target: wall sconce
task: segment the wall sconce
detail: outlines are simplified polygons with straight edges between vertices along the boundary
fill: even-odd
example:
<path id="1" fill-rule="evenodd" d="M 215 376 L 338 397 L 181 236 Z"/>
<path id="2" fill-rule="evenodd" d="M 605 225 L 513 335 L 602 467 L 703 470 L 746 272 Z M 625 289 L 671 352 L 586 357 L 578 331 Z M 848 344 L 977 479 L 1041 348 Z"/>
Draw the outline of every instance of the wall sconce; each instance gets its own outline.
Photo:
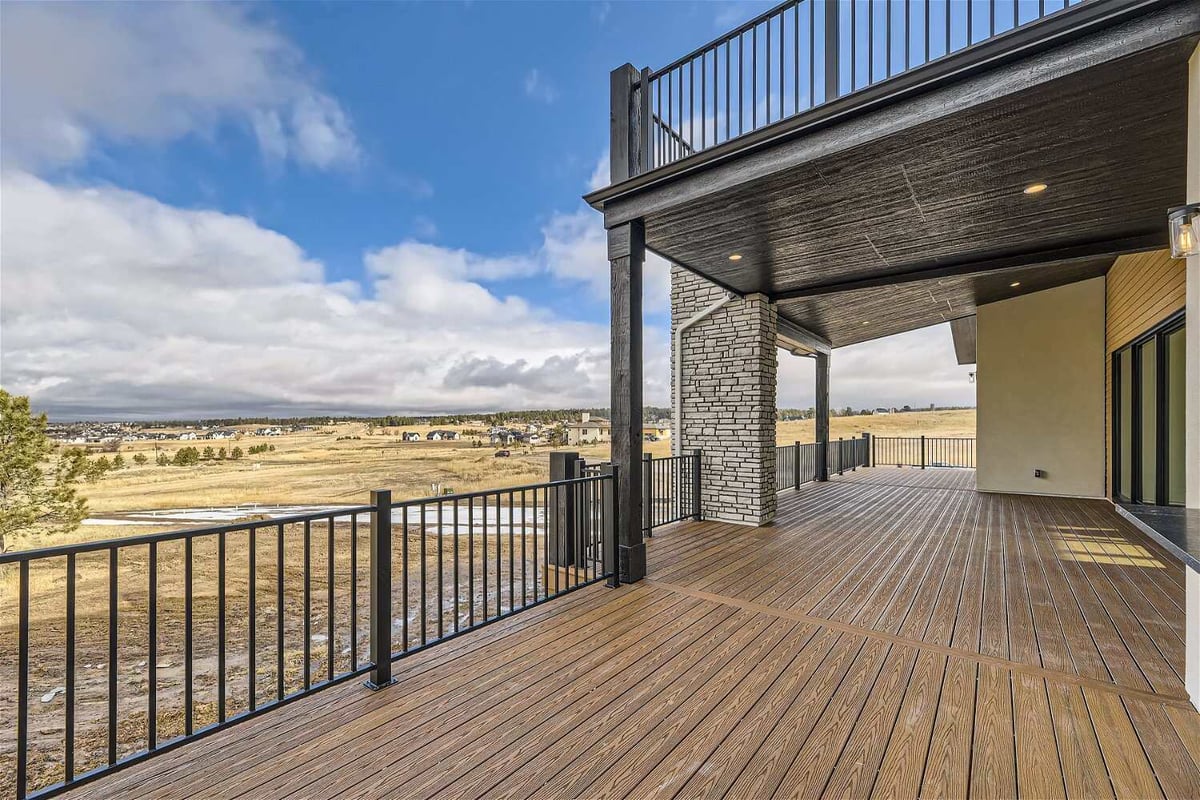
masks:
<path id="1" fill-rule="evenodd" d="M 1193 203 L 1171 209 L 1168 214 L 1168 219 L 1171 253 L 1173 258 L 1183 258 L 1200 255 L 1200 203 Z"/>

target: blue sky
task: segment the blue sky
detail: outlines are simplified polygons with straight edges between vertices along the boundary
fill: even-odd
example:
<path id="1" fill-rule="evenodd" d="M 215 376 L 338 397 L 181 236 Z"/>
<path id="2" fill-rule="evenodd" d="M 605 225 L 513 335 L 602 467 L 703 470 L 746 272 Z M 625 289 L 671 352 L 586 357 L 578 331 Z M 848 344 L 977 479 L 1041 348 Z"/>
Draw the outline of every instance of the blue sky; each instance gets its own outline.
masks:
<path id="1" fill-rule="evenodd" d="M 349 3 L 233 4 L 5 4 L 3 24 L 0 193 L 0 382 L 57 416 L 408 411 L 607 404 L 607 272 L 600 219 L 579 200 L 606 162 L 609 71 L 626 60 L 640 66 L 665 64 L 769 6 L 764 3 Z M 948 360 L 949 334 L 920 333 L 937 344 L 937 364 L 904 374 L 921 342 L 895 342 L 846 351 L 833 402 L 858 405 L 972 402 L 963 373 Z M 647 266 L 647 402 L 666 404 L 669 383 L 665 264 Z M 784 357 L 780 405 L 811 403 L 811 369 Z"/>

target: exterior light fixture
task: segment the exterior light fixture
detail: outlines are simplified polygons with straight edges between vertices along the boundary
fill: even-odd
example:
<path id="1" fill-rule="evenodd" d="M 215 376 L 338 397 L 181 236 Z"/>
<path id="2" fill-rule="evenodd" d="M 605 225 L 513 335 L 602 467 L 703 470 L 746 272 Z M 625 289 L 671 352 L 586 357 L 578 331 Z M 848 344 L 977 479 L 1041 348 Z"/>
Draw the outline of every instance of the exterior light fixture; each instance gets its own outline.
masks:
<path id="1" fill-rule="evenodd" d="M 865 326 L 871 324 L 869 323 L 871 322 L 863 320 L 861 324 Z"/>
<path id="2" fill-rule="evenodd" d="M 1044 183 L 1034 183 L 1024 188 L 1023 193 L 1026 195 L 1035 195 L 1043 192 L 1049 187 Z"/>
<path id="3" fill-rule="evenodd" d="M 1200 203 L 1193 203 L 1171 209 L 1168 214 L 1168 220 L 1171 254 L 1173 258 L 1183 258 L 1200 255 Z"/>
<path id="4" fill-rule="evenodd" d="M 730 261 L 736 262 L 742 260 L 742 255 L 738 253 L 733 253 L 728 257 Z"/>
<path id="5" fill-rule="evenodd" d="M 1015 281 L 1011 283 L 1010 282 L 1010 287 L 1013 288 L 1019 287 L 1022 283 L 1019 281 Z"/>

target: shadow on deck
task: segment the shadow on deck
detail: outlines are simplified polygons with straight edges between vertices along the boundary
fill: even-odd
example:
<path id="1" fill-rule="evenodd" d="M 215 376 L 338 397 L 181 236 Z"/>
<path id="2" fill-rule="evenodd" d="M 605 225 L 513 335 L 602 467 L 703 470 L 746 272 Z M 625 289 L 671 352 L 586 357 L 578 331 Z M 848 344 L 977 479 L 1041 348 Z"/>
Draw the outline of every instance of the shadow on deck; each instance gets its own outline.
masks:
<path id="1" fill-rule="evenodd" d="M 234 797 L 769 796 L 1200 797 L 1200 717 L 1183 698 L 1183 569 L 1102 502 L 976 493 L 972 471 L 878 468 L 781 493 L 777 524 L 759 530 L 714 522 L 687 522 L 661 529 L 649 544 L 649 579 L 614 591 L 597 585 L 396 663 L 397 684 L 375 694 L 354 683 L 333 688 L 73 791 L 72 796 Z"/>

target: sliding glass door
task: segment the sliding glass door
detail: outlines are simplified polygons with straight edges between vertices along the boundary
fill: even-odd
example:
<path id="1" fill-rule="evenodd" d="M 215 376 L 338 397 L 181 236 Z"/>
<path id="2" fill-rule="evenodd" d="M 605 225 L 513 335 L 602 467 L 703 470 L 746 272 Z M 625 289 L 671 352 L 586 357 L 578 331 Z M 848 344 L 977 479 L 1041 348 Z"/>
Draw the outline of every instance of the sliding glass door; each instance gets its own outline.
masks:
<path id="1" fill-rule="evenodd" d="M 1112 355 L 1113 403 L 1114 489 L 1117 501 L 1138 503 L 1182 505 L 1185 467 L 1184 446 L 1185 411 L 1184 407 L 1185 355 L 1184 318 L 1182 311 Z"/>

